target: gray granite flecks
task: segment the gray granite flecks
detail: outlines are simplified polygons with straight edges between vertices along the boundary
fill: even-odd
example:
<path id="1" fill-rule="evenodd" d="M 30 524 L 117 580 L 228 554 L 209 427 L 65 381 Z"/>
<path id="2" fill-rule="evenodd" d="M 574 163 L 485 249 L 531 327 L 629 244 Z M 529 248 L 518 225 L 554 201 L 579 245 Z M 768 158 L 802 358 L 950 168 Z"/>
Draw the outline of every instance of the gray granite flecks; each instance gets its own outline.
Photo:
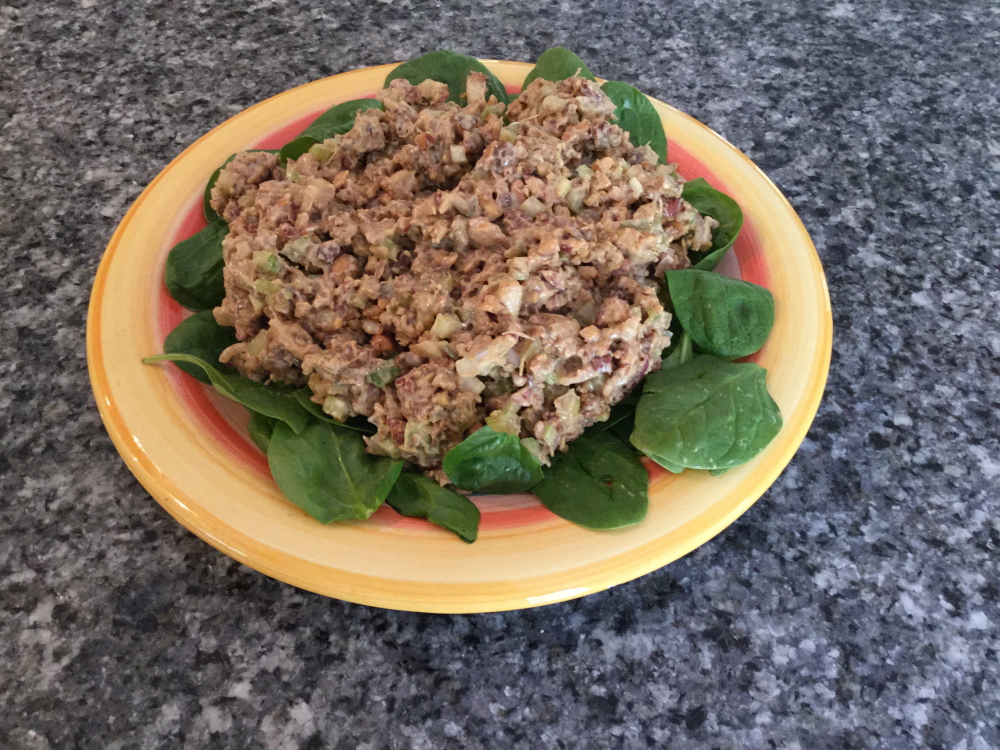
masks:
<path id="1" fill-rule="evenodd" d="M 1000 332 L 1000 134 L 997 74 L 1000 21 L 995 2 L 648 2 L 476 3 L 358 2 L 14 2 L 0 6 L 0 362 L 0 746 L 17 750 L 147 748 L 559 748 L 988 750 L 1000 747 L 998 662 L 1000 515 Z M 224 557 L 181 528 L 145 494 L 111 446 L 90 396 L 83 345 L 86 304 L 95 268 L 111 232 L 141 188 L 191 141 L 231 115 L 268 96 L 323 75 L 407 57 L 444 45 L 483 56 L 529 60 L 554 43 L 573 47 L 601 76 L 629 81 L 701 119 L 750 155 L 786 193 L 813 235 L 828 275 L 837 326 L 829 387 L 814 426 L 790 467 L 756 506 L 715 540 L 667 568 L 597 596 L 532 611 L 453 618 L 383 611 L 328 600 L 275 582 Z"/>

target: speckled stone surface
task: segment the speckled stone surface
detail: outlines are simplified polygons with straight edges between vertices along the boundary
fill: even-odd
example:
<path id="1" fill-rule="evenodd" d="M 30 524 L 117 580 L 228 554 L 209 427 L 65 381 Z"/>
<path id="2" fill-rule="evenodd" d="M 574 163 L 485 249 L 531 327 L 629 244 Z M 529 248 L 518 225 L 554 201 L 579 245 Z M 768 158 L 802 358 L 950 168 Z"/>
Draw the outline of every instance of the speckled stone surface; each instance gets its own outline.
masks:
<path id="1" fill-rule="evenodd" d="M 998 667 L 1000 511 L 1000 332 L 1000 135 L 997 74 L 1000 22 L 996 2 L 639 2 L 487 3 L 347 2 L 14 2 L 0 4 L 0 431 L 0 747 L 16 750 L 147 748 L 428 748 L 907 749 L 989 750 L 1000 746 L 1000 673 Z M 135 196 L 184 146 L 243 107 L 319 76 L 410 56 L 444 45 L 483 56 L 530 60 L 553 43 L 570 46 L 604 77 L 627 80 L 703 120 L 751 156 L 783 189 L 811 232 L 827 269 L 837 325 L 829 386 L 815 424 L 787 472 L 743 518 L 687 559 L 604 594 L 532 611 L 455 618 L 383 611 L 323 599 L 269 579 L 215 552 L 168 517 L 133 479 L 102 428 L 87 381 L 83 331 L 90 285 L 105 243 Z"/>

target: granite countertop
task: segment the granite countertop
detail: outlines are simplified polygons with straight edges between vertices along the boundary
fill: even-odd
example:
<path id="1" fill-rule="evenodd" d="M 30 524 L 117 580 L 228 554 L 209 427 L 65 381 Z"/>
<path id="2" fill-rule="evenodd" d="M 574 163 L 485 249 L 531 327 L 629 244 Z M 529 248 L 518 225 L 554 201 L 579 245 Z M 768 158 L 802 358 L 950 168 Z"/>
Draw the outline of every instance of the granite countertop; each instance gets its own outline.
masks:
<path id="1" fill-rule="evenodd" d="M 0 341 L 6 355 L 0 365 L 0 746 L 13 749 L 112 748 L 712 748 L 928 748 L 982 750 L 1000 747 L 998 552 L 1000 548 L 1000 331 L 1000 136 L 997 77 L 1000 19 L 993 2 L 831 3 L 701 2 L 687 6 L 623 0 L 608 23 L 595 0 L 558 4 L 369 2 L 26 2 L 0 5 L 0 270 Z M 165 164 L 202 133 L 257 101 L 317 77 L 447 46 L 481 56 L 528 60 L 555 43 L 572 47 L 602 76 L 631 82 L 707 123 L 754 159 L 784 191 L 811 233 L 826 267 L 835 315 L 834 355 L 827 393 L 802 449 L 770 491 L 734 525 L 682 561 L 603 594 L 530 611 L 471 616 L 436 616 L 377 610 L 322 598 L 267 578 L 214 551 L 167 516 L 132 477 L 102 427 L 88 384 L 83 334 L 89 290 L 104 246 L 132 200 Z"/>

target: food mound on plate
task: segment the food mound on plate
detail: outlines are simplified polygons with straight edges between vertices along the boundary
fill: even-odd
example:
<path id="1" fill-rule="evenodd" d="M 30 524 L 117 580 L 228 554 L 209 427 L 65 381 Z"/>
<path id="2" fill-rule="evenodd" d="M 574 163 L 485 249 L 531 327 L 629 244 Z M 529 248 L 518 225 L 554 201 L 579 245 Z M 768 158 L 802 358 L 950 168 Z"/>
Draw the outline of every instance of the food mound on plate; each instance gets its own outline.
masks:
<path id="1" fill-rule="evenodd" d="M 226 297 L 214 313 L 221 326 L 234 326 L 239 341 L 221 356 L 251 379 L 309 386 L 322 409 L 337 420 L 364 414 L 378 429 L 366 442 L 370 453 L 400 457 L 434 471 L 450 449 L 484 425 L 519 436 L 543 463 L 592 424 L 608 418 L 610 408 L 660 364 L 660 353 L 670 342 L 670 318 L 657 296 L 656 274 L 689 267 L 688 252 L 709 249 L 714 222 L 681 199 L 682 180 L 647 147 L 634 147 L 612 116 L 616 107 L 594 82 L 577 76 L 555 83 L 537 78 L 508 109 L 486 94 L 486 77 L 476 72 L 468 77 L 466 106 L 449 101 L 447 85 L 427 80 L 415 86 L 399 78 L 378 95 L 385 108 L 359 112 L 351 131 L 323 142 L 282 168 L 277 154 L 241 152 L 223 169 L 211 193 L 211 205 L 230 225 L 224 247 Z"/>

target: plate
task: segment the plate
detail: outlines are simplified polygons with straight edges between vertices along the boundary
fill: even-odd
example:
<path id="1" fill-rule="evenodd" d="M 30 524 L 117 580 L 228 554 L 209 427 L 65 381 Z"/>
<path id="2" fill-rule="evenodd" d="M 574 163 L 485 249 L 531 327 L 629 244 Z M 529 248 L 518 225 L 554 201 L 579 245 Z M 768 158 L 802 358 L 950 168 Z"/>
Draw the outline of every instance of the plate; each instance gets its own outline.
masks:
<path id="1" fill-rule="evenodd" d="M 285 499 L 271 480 L 265 458 L 247 438 L 244 411 L 170 366 L 143 366 L 140 358 L 162 351 L 163 338 L 186 313 L 166 295 L 163 276 L 165 258 L 172 245 L 202 227 L 201 202 L 206 179 L 230 154 L 244 148 L 276 148 L 297 135 L 315 115 L 340 102 L 373 95 L 394 65 L 351 71 L 301 86 L 248 108 L 200 138 L 168 165 L 139 196 L 111 238 L 97 273 L 89 306 L 87 349 L 92 386 L 105 426 L 127 465 L 156 501 L 183 525 L 222 552 L 263 573 L 302 588 L 352 602 L 393 609 L 446 613 L 471 613 L 532 607 L 587 595 L 644 575 L 690 552 L 726 528 L 762 495 L 791 459 L 813 419 L 824 388 L 831 353 L 832 319 L 825 279 L 817 254 L 800 220 L 780 192 L 748 158 L 710 129 L 670 106 L 654 100 L 668 136 L 670 158 L 685 178 L 704 177 L 740 202 L 745 220 L 728 272 L 770 288 L 776 303 L 776 323 L 766 346 L 753 358 L 768 369 L 768 387 L 784 414 L 784 428 L 756 459 L 719 477 L 691 469 L 675 476 L 650 465 L 650 508 L 644 522 L 622 530 L 597 532 L 577 527 L 549 513 L 531 496 L 476 498 L 483 516 L 479 539 L 472 546 L 423 521 L 403 518 L 385 506 L 366 522 L 321 525 Z M 515 93 L 532 65 L 528 63 L 483 61 Z"/>

